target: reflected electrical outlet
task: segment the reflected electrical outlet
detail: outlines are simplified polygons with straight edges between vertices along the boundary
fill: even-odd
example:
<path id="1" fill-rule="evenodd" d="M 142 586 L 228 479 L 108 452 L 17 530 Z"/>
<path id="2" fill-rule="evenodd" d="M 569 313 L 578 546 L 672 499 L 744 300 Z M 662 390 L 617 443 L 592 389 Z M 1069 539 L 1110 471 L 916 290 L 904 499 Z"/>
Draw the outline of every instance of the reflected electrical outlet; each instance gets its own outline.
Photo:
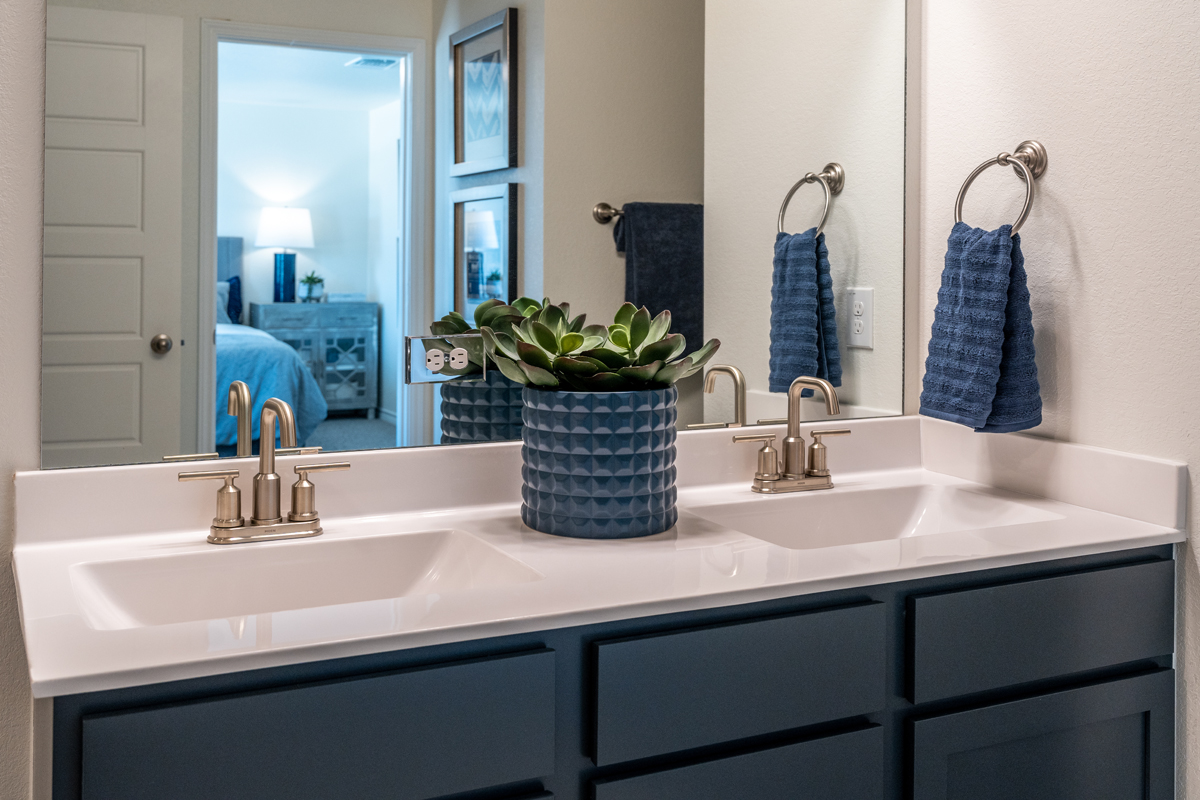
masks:
<path id="1" fill-rule="evenodd" d="M 481 334 L 476 333 L 445 336 L 410 336 L 405 338 L 405 380 L 407 384 L 443 383 L 448 381 L 465 382 L 482 381 L 486 376 L 486 362 Z"/>

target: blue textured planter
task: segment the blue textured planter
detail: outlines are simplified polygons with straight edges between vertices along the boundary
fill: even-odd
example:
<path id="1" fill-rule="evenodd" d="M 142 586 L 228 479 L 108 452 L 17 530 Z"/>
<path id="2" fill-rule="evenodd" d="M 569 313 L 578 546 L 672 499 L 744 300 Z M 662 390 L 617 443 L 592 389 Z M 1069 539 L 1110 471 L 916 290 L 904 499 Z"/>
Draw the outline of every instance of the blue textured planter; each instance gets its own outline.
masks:
<path id="1" fill-rule="evenodd" d="M 522 437 L 522 385 L 510 380 L 497 370 L 490 370 L 483 381 L 458 382 L 452 381 L 441 384 L 441 444 L 450 444 L 516 440 Z"/>
<path id="2" fill-rule="evenodd" d="M 552 392 L 525 388 L 522 395 L 524 403 L 522 519 L 530 528 L 550 534 L 581 538 L 632 538 L 665 532 L 677 522 L 675 477 L 677 390 L 673 388 L 634 392 Z"/>

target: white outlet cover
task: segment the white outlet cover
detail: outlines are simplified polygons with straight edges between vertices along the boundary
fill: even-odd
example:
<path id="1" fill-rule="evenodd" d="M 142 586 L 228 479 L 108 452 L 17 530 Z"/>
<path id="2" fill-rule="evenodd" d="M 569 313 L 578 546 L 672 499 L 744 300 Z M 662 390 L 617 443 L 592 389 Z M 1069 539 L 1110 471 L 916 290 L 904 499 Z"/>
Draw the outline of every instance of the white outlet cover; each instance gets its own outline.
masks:
<path id="1" fill-rule="evenodd" d="M 851 288 L 846 290 L 846 301 L 844 307 L 850 311 L 850 322 L 848 326 L 848 335 L 847 348 L 873 349 L 873 288 Z"/>

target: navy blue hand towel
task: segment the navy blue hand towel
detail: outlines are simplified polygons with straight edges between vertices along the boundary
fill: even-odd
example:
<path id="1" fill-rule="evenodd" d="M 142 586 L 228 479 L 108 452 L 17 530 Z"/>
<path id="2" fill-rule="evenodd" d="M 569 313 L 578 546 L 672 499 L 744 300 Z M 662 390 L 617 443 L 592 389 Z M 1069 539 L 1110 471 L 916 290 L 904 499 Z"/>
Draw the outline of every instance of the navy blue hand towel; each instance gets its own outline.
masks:
<path id="1" fill-rule="evenodd" d="M 814 228 L 799 234 L 778 233 L 775 246 L 771 309 L 769 390 L 773 392 L 787 392 L 794 378 L 804 375 L 826 379 L 834 386 L 840 386 L 842 372 L 838 343 L 832 279 L 825 237 Z M 811 390 L 804 390 L 804 396 L 811 396 Z"/>
<path id="2" fill-rule="evenodd" d="M 1041 423 L 1041 402 L 1036 366 L 1030 297 L 1019 236 L 1012 236 L 1009 224 L 990 232 L 958 222 L 950 235 L 926 364 L 920 414 L 959 423 L 983 432 L 1010 432 L 1031 428 Z"/>
<path id="3" fill-rule="evenodd" d="M 703 248 L 703 205 L 695 204 L 633 202 L 624 205 L 613 231 L 617 251 L 626 255 L 626 300 L 638 306 L 646 306 L 653 316 L 668 309 L 672 316 L 672 332 L 683 334 L 691 351 L 703 345 L 704 275 Z"/>

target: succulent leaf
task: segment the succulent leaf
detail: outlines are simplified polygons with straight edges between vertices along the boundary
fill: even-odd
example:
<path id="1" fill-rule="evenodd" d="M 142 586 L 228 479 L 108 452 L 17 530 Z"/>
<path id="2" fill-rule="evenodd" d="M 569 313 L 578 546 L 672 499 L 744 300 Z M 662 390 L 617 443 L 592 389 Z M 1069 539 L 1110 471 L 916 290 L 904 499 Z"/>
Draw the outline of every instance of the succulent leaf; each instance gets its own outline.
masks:
<path id="1" fill-rule="evenodd" d="M 636 306 L 629 302 L 625 302 L 618 310 L 614 317 L 614 325 L 628 327 L 637 310 Z"/>
<path id="2" fill-rule="evenodd" d="M 628 381 L 618 374 L 611 372 L 602 372 L 591 376 L 576 376 L 572 383 L 584 391 L 625 391 L 631 388 Z"/>
<path id="3" fill-rule="evenodd" d="M 720 345 L 720 341 L 716 339 L 711 339 L 702 347 L 690 356 L 692 363 L 691 367 L 684 373 L 682 377 L 687 377 L 701 370 L 716 352 Z"/>
<path id="4" fill-rule="evenodd" d="M 512 302 L 512 306 L 517 309 L 520 314 L 525 317 L 529 317 L 533 313 L 540 310 L 541 306 L 537 301 L 527 297 L 521 297 Z"/>
<path id="5" fill-rule="evenodd" d="M 647 340 L 647 336 L 650 330 L 652 320 L 649 312 L 647 308 L 644 306 L 636 311 L 629 324 L 629 332 L 630 348 L 635 349 L 639 347 Z"/>
<path id="6" fill-rule="evenodd" d="M 622 354 L 606 348 L 584 350 L 579 356 L 593 358 L 603 363 L 610 369 L 617 369 L 632 364 L 631 360 Z"/>
<path id="7" fill-rule="evenodd" d="M 522 385 L 526 385 L 530 382 L 529 379 L 515 361 L 499 356 L 493 356 L 493 359 L 501 373 L 506 377 Z"/>
<path id="8" fill-rule="evenodd" d="M 521 362 L 533 365 L 548 371 L 553 370 L 553 359 L 546 351 L 535 345 L 528 344 L 524 342 L 517 342 L 517 348 Z"/>
<path id="9" fill-rule="evenodd" d="M 586 337 L 599 337 L 603 340 L 607 340 L 608 331 L 607 327 L 599 324 L 584 326 L 579 332 L 583 334 Z"/>
<path id="10" fill-rule="evenodd" d="M 433 335 L 444 336 L 454 335 L 459 333 L 458 326 L 451 322 L 446 320 L 439 320 L 434 322 L 430 326 L 430 330 Z"/>
<path id="11" fill-rule="evenodd" d="M 618 370 L 618 374 L 624 377 L 637 381 L 644 382 L 648 382 L 654 379 L 663 365 L 663 361 L 655 361 L 651 363 L 643 366 L 631 366 L 622 368 Z"/>
<path id="12" fill-rule="evenodd" d="M 663 339 L 646 344 L 639 353 L 638 364 L 647 364 L 655 360 L 670 361 L 680 354 L 686 346 L 685 338 L 680 334 L 670 334 Z"/>
<path id="13" fill-rule="evenodd" d="M 630 350 L 630 338 L 628 329 L 622 326 L 613 324 L 614 325 L 609 328 L 608 341 L 622 350 Z"/>
<path id="14" fill-rule="evenodd" d="M 528 378 L 528 382 L 538 386 L 551 387 L 556 387 L 560 385 L 558 380 L 552 372 L 537 366 L 520 361 L 518 365 Z"/>
<path id="15" fill-rule="evenodd" d="M 552 354 L 558 354 L 558 342 L 557 337 L 553 330 L 542 323 L 537 321 L 531 321 L 529 326 L 535 342 L 540 347 Z"/>
<path id="16" fill-rule="evenodd" d="M 586 319 L 586 314 L 580 314 L 572 320 L 569 325 L 569 330 L 572 332 L 581 332 L 584 326 Z"/>
<path id="17" fill-rule="evenodd" d="M 476 327 L 482 328 L 486 323 L 484 320 L 486 313 L 491 309 L 499 305 L 503 305 L 503 302 L 497 298 L 489 298 L 478 305 L 474 311 L 474 318 Z"/>
<path id="18" fill-rule="evenodd" d="M 464 333 L 471 330 L 471 326 L 461 314 L 455 310 L 447 314 L 442 320 L 449 321 L 457 327 L 456 333 Z"/>
<path id="19" fill-rule="evenodd" d="M 568 331 L 566 317 L 560 307 L 552 305 L 548 305 L 542 309 L 538 321 L 545 325 L 557 338 Z"/>
<path id="20" fill-rule="evenodd" d="M 657 316 L 652 321 L 649 332 L 646 338 L 648 342 L 655 342 L 663 338 L 669 332 L 671 324 L 671 314 L 669 310 L 664 310 Z"/>
<path id="21" fill-rule="evenodd" d="M 581 334 L 572 332 L 568 332 L 561 336 L 558 343 L 559 353 L 568 354 L 580 349 L 585 344 L 585 337 Z"/>
<path id="22" fill-rule="evenodd" d="M 578 359 L 567 356 L 560 356 L 553 361 L 554 372 L 575 375 L 589 376 L 605 370 L 606 366 L 590 359 Z"/>
<path id="23" fill-rule="evenodd" d="M 690 356 L 678 361 L 662 366 L 654 377 L 655 383 L 667 385 L 671 385 L 684 376 L 684 374 L 693 366 L 691 357 Z"/>

